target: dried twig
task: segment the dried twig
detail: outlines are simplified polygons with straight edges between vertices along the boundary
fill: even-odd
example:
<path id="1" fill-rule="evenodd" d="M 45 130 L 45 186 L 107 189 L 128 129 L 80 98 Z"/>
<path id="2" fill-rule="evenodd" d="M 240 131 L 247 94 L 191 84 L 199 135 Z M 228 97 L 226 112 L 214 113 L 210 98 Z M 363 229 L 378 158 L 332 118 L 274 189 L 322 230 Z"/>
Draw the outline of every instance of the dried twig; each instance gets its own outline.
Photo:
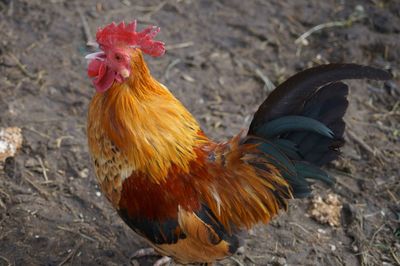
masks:
<path id="1" fill-rule="evenodd" d="M 395 131 L 400 129 L 400 128 L 398 129 L 394 127 L 391 127 L 383 125 L 381 121 L 378 121 L 375 123 L 366 122 L 355 120 L 354 119 L 350 121 L 353 123 L 357 123 L 363 125 L 369 126 L 370 127 L 374 127 L 380 129 L 381 131 L 390 132 L 395 132 Z"/>
<path id="2" fill-rule="evenodd" d="M 256 262 L 253 257 L 249 255 L 245 255 L 245 259 L 246 259 L 253 263 L 254 265 Z"/>
<path id="3" fill-rule="evenodd" d="M 252 70 L 253 70 L 257 77 L 259 77 L 264 83 L 264 89 L 266 92 L 270 92 L 275 89 L 276 86 L 274 84 L 261 70 L 261 69 L 257 67 L 254 63 L 248 60 L 244 59 L 243 59 L 238 60 L 242 63 L 244 63 L 249 68 Z"/>
<path id="4" fill-rule="evenodd" d="M 167 2 L 168 1 L 164 1 L 160 3 L 156 6 L 150 11 L 142 17 L 142 19 L 146 19 L 150 20 L 152 15 L 156 13 L 162 9 Z"/>
<path id="5" fill-rule="evenodd" d="M 36 156 L 38 160 L 42 170 L 42 173 L 46 182 L 49 180 L 47 175 L 47 171 L 45 167 L 44 163 L 41 157 L 40 156 Z"/>
<path id="6" fill-rule="evenodd" d="M 378 231 L 375 231 L 370 241 L 369 242 L 370 247 L 373 243 L 375 239 L 375 238 L 379 232 L 383 229 L 386 224 L 384 223 L 376 230 Z"/>
<path id="7" fill-rule="evenodd" d="M 396 255 L 393 249 L 391 248 L 390 250 L 391 254 L 395 261 L 396 261 L 397 265 L 400 265 L 400 260 Z"/>
<path id="8" fill-rule="evenodd" d="M 21 72 L 31 79 L 37 79 L 38 77 L 38 76 L 33 74 L 27 70 L 25 65 L 21 63 L 19 59 L 12 53 L 10 51 L 9 55 L 14 61 L 19 69 L 21 70 Z"/>
<path id="9" fill-rule="evenodd" d="M 97 242 L 97 240 L 89 236 L 78 231 L 77 231 L 67 228 L 61 226 L 57 226 L 58 229 L 72 233 L 78 234 L 79 235 L 84 238 L 93 242 Z"/>
<path id="10" fill-rule="evenodd" d="M 88 23 L 81 8 L 76 4 L 76 9 L 80 17 L 82 25 L 86 39 L 86 45 L 89 47 L 97 48 L 98 46 L 97 42 L 96 42 L 91 33 L 91 31 Z"/>
<path id="11" fill-rule="evenodd" d="M 83 242 L 81 241 L 75 246 L 74 250 L 71 251 L 65 259 L 58 264 L 58 266 L 62 266 L 63 265 L 73 258 L 81 246 L 82 246 Z"/>
<path id="12" fill-rule="evenodd" d="M 229 259 L 233 261 L 238 265 L 240 266 L 244 266 L 244 264 L 238 260 L 238 259 L 234 257 L 230 257 Z"/>
<path id="13" fill-rule="evenodd" d="M 40 195 L 41 195 L 47 200 L 49 199 L 49 195 L 46 191 L 42 189 L 40 185 L 35 184 L 35 182 L 34 182 L 24 175 L 23 174 L 23 178 L 32 186 L 38 191 Z M 29 175 L 33 176 L 33 175 L 29 170 L 25 170 Z"/>
<path id="14" fill-rule="evenodd" d="M 168 1 L 164 1 L 154 6 L 135 6 L 122 8 L 111 10 L 107 12 L 107 16 L 108 18 L 119 13 L 127 13 L 131 12 L 135 10 L 144 12 L 148 12 L 146 14 L 135 19 L 139 22 L 148 23 L 152 23 L 151 20 L 151 16 L 153 15 L 162 9 L 167 2 Z"/>
<path id="15" fill-rule="evenodd" d="M 373 118 L 381 120 L 393 115 L 400 115 L 400 101 L 397 101 L 393 107 L 390 111 L 382 114 L 375 114 L 374 113 Z"/>
<path id="16" fill-rule="evenodd" d="M 149 6 L 139 6 L 135 5 L 133 6 L 127 7 L 115 9 L 108 11 L 108 14 L 115 15 L 120 13 L 124 13 L 136 10 L 136 11 L 147 12 L 151 12 L 159 7 L 159 5 Z"/>
<path id="17" fill-rule="evenodd" d="M 360 193 L 361 192 L 356 190 L 345 181 L 347 180 L 342 180 L 342 178 L 336 178 L 336 180 L 335 181 L 344 188 L 352 192 L 352 193 L 356 195 Z M 343 172 L 333 171 L 337 173 L 342 174 L 342 173 Z"/>
<path id="18" fill-rule="evenodd" d="M 73 139 L 73 136 L 67 135 L 69 136 L 62 136 L 56 139 L 56 144 L 57 148 L 60 148 L 63 140 L 69 139 Z"/>
<path id="19" fill-rule="evenodd" d="M 313 235 L 312 234 L 309 230 L 306 229 L 302 226 L 298 224 L 293 222 L 289 222 L 290 225 L 293 225 L 299 228 L 307 234 L 309 235 Z"/>
<path id="20" fill-rule="evenodd" d="M 386 191 L 395 203 L 395 204 L 399 204 L 399 201 L 395 195 L 388 189 L 386 189 Z"/>
<path id="21" fill-rule="evenodd" d="M 9 194 L 4 191 L 5 190 L 0 189 L 0 194 L 2 194 L 7 197 L 8 200 L 11 200 L 11 198 Z"/>
<path id="22" fill-rule="evenodd" d="M 14 1 L 11 0 L 9 3 L 8 11 L 7 12 L 7 16 L 11 17 L 12 15 L 13 17 L 14 9 Z"/>
<path id="23" fill-rule="evenodd" d="M 26 129 L 32 132 L 37 134 L 42 137 L 47 139 L 51 139 L 51 137 L 50 136 L 45 134 L 45 133 L 40 132 L 33 128 L 29 127 L 23 127 L 23 129 Z M 59 121 L 58 119 L 57 121 Z"/>
<path id="24" fill-rule="evenodd" d="M 343 20 L 345 21 L 337 21 L 329 22 L 317 25 L 313 27 L 304 33 L 299 37 L 295 40 L 295 44 L 302 44 L 307 45 L 309 41 L 305 40 L 311 35 L 316 32 L 326 28 L 336 27 L 340 27 L 349 26 L 350 24 L 348 20 Z"/>
<path id="25" fill-rule="evenodd" d="M 375 157 L 381 155 L 379 151 L 375 149 L 374 149 L 370 146 L 363 140 L 359 137 L 352 131 L 349 128 L 346 132 L 349 138 L 351 139 L 359 145 L 366 151 L 371 155 Z"/>
<path id="26" fill-rule="evenodd" d="M 185 48 L 190 47 L 194 45 L 194 42 L 190 41 L 188 42 L 187 42 L 176 44 L 166 45 L 166 47 L 165 47 L 167 51 L 170 50 Z"/>
<path id="27" fill-rule="evenodd" d="M 178 58 L 174 60 L 167 66 L 167 67 L 165 71 L 164 77 L 166 78 L 164 79 L 169 79 L 170 71 L 173 67 L 179 63 L 180 63 L 181 60 Z"/>
<path id="28" fill-rule="evenodd" d="M 5 257 L 0 255 L 0 259 L 6 262 L 8 266 L 11 266 L 12 265 L 10 261 L 11 260 L 9 260 Z"/>
<path id="29" fill-rule="evenodd" d="M 295 44 L 300 44 L 307 45 L 308 43 L 307 38 L 314 33 L 323 29 L 335 27 L 346 27 L 350 26 L 355 22 L 360 20 L 364 18 L 365 16 L 362 6 L 358 6 L 358 9 L 349 16 L 350 17 L 345 20 L 328 22 L 313 27 L 301 35 L 295 40 Z"/>

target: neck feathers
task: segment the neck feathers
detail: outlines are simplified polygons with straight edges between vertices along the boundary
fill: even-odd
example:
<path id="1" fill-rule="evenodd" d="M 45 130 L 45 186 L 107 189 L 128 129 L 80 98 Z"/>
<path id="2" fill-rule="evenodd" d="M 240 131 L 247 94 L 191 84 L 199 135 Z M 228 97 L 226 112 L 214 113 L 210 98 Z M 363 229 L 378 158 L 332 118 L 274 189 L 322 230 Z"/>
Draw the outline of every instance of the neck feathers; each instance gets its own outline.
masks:
<path id="1" fill-rule="evenodd" d="M 92 152 L 109 152 L 101 149 L 101 143 L 97 140 L 90 141 L 91 135 L 104 135 L 103 141 L 111 141 L 124 156 L 133 172 L 146 173 L 152 181 L 159 183 L 164 180 L 172 167 L 177 167 L 181 171 L 188 172 L 189 162 L 197 158 L 194 149 L 200 142 L 204 142 L 204 137 L 199 137 L 200 127 L 193 117 L 179 101 L 169 92 L 167 88 L 155 80 L 150 74 L 141 54 L 139 53 L 137 58 L 132 61 L 131 77 L 123 83 L 115 84 L 106 92 L 102 94 L 98 93 L 94 96 L 89 112 L 89 125 L 88 129 L 89 143 Z"/>

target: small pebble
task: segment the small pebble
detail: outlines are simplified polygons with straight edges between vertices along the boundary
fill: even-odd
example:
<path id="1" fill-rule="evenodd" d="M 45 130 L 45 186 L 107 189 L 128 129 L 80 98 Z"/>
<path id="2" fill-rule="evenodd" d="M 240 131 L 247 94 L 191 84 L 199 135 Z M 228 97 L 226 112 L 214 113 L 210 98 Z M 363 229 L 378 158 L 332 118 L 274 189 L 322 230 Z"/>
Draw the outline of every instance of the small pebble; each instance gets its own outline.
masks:
<path id="1" fill-rule="evenodd" d="M 277 264 L 282 266 L 287 265 L 286 259 L 282 257 L 279 257 L 276 262 Z"/>
<path id="2" fill-rule="evenodd" d="M 87 178 L 89 175 L 89 170 L 86 168 L 82 170 L 79 172 L 80 177 L 83 178 Z"/>

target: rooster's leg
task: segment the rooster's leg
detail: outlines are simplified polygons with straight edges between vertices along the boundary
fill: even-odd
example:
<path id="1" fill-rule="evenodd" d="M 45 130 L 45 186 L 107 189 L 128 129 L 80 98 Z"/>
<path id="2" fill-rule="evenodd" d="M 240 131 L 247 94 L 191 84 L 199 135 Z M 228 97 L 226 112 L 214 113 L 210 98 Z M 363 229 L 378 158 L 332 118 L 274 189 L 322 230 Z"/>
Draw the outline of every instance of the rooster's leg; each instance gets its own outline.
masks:
<path id="1" fill-rule="evenodd" d="M 159 254 L 152 248 L 143 248 L 145 249 L 140 249 L 135 252 L 130 258 L 130 260 L 137 258 L 139 258 L 149 256 L 159 256 Z M 169 258 L 171 257 L 163 256 L 154 263 L 153 266 L 157 266 L 168 265 L 171 261 L 173 259 Z"/>

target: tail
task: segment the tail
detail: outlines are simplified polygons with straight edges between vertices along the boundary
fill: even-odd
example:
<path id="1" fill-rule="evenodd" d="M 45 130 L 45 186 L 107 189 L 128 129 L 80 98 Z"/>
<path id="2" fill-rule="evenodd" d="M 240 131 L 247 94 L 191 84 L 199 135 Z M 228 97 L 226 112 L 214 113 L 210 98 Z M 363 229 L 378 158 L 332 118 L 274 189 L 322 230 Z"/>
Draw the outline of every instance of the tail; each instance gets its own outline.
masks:
<path id="1" fill-rule="evenodd" d="M 391 74 L 383 70 L 354 64 L 328 64 L 311 68 L 298 73 L 291 77 L 276 88 L 261 105 L 255 114 L 247 134 L 254 143 L 254 137 L 261 140 L 260 148 L 271 161 L 275 165 L 280 169 L 283 176 L 291 186 L 295 197 L 304 197 L 310 194 L 310 187 L 306 178 L 321 180 L 329 184 L 333 184 L 334 180 L 318 167 L 337 158 L 340 153 L 339 149 L 344 143 L 343 136 L 345 125 L 343 118 L 348 106 L 347 96 L 348 92 L 348 86 L 340 81 L 346 79 L 363 79 L 386 80 L 392 78 Z"/>

